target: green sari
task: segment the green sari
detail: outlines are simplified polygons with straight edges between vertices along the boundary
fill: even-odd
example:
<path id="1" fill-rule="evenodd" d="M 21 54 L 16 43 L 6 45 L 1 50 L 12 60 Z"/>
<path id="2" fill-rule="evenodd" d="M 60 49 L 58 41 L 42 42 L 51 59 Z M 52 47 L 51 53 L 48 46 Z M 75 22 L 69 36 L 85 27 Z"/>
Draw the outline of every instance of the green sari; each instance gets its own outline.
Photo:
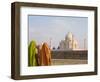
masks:
<path id="1" fill-rule="evenodd" d="M 37 54 L 36 42 L 35 41 L 31 41 L 29 46 L 28 47 L 28 66 L 37 66 L 38 64 L 36 56 Z"/>

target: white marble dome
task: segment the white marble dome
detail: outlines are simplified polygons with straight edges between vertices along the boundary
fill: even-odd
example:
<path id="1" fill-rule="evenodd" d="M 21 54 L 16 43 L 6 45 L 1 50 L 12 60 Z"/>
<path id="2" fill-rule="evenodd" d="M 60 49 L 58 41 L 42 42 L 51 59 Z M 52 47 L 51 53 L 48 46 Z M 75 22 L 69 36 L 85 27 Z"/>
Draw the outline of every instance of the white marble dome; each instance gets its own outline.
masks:
<path id="1" fill-rule="evenodd" d="M 78 49 L 78 43 L 74 36 L 71 32 L 67 32 L 69 33 L 65 36 L 65 40 L 61 40 L 60 44 L 59 42 L 60 49 L 65 50 L 71 50 Z"/>
<path id="2" fill-rule="evenodd" d="M 73 38 L 73 36 L 71 32 L 68 32 L 68 33 L 65 38 L 65 40 L 72 40 Z"/>

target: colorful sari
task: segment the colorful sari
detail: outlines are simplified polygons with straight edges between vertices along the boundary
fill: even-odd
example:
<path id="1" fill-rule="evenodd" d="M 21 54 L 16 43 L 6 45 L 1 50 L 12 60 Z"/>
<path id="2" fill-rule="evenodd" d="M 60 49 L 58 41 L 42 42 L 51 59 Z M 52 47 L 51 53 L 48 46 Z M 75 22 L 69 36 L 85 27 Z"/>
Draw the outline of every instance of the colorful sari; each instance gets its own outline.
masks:
<path id="1" fill-rule="evenodd" d="M 29 46 L 28 49 L 28 66 L 37 66 L 38 64 L 36 56 L 37 54 L 36 42 L 35 41 L 31 41 Z"/>
<path id="2" fill-rule="evenodd" d="M 40 51 L 40 65 L 42 66 L 46 66 L 51 65 L 51 51 L 47 43 L 44 43 L 42 46 L 41 50 Z"/>

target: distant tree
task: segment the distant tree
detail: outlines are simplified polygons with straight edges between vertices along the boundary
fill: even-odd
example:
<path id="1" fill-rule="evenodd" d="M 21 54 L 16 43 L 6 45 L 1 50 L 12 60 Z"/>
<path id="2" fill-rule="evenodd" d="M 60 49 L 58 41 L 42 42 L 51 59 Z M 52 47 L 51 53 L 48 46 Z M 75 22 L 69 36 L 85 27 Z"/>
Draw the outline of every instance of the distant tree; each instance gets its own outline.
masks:
<path id="1" fill-rule="evenodd" d="M 60 49 L 59 45 L 57 49 Z"/>
<path id="2" fill-rule="evenodd" d="M 53 50 L 55 50 L 55 47 L 53 47 Z"/>

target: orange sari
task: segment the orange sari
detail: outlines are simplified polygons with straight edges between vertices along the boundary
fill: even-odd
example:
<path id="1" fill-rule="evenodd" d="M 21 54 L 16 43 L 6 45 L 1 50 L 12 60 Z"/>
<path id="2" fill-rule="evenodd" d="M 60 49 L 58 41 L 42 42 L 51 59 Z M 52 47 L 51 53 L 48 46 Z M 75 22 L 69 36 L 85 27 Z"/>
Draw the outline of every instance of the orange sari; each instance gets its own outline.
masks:
<path id="1" fill-rule="evenodd" d="M 40 51 L 40 66 L 46 66 L 51 65 L 51 51 L 47 43 L 44 43 L 42 46 L 41 50 Z"/>

